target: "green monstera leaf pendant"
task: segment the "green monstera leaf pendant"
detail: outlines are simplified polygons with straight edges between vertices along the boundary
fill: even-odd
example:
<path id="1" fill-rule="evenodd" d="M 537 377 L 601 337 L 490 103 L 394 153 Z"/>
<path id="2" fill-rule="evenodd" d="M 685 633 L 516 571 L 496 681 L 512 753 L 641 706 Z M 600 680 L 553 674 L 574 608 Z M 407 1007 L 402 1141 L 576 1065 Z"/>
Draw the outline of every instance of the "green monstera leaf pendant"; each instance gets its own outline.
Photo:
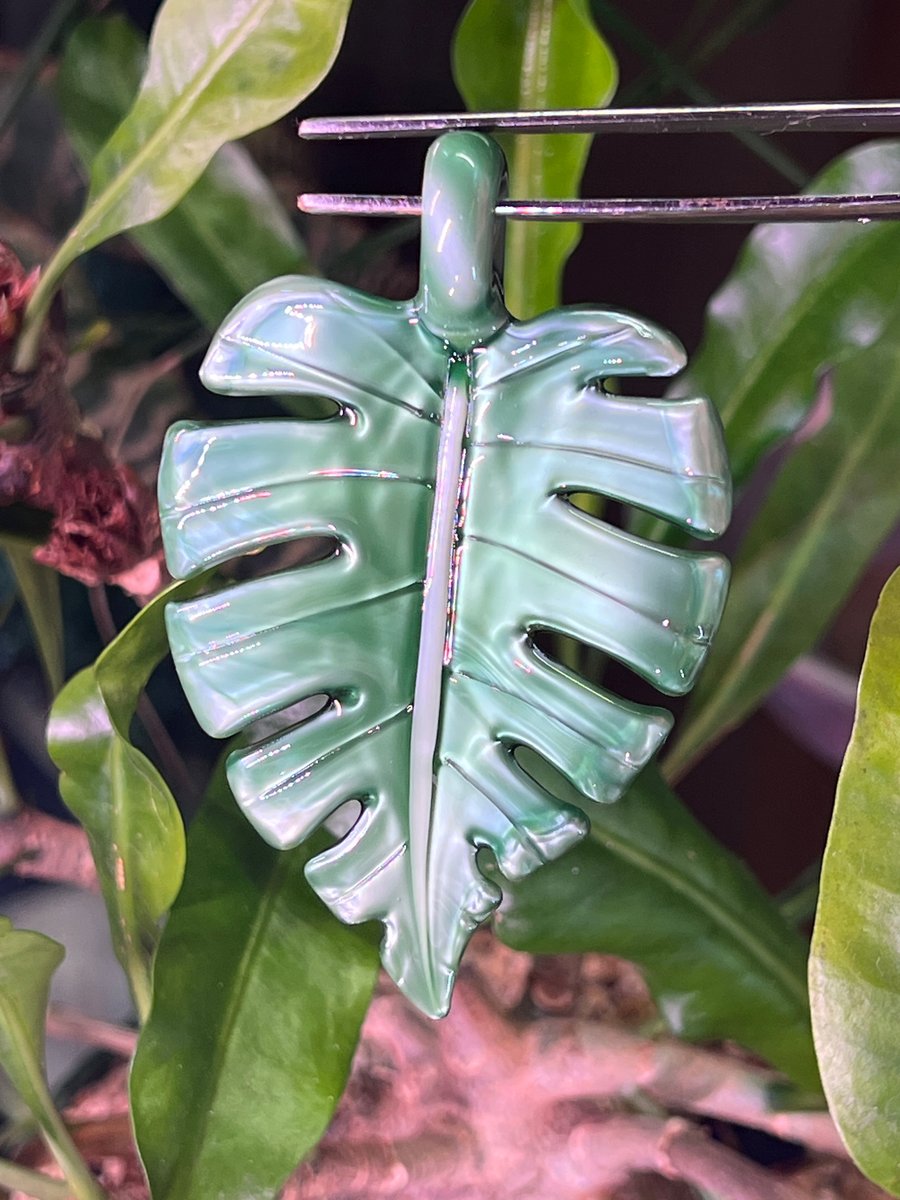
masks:
<path id="1" fill-rule="evenodd" d="M 705 538 L 723 530 L 730 512 L 730 485 L 719 425 L 707 400 L 643 400 L 610 393 L 602 385 L 610 377 L 672 374 L 684 365 L 682 347 L 661 329 L 627 314 L 586 307 L 556 310 L 522 323 L 510 319 L 493 276 L 494 209 L 505 167 L 498 147 L 482 134 L 446 134 L 431 147 L 425 172 L 420 291 L 411 302 L 387 302 L 326 281 L 291 276 L 265 285 L 244 299 L 219 330 L 201 372 L 208 388 L 228 394 L 328 397 L 337 408 L 330 418 L 177 425 L 169 432 L 160 477 L 160 501 L 168 565 L 178 578 L 288 539 L 332 539 L 333 553 L 308 564 L 169 607 L 168 630 L 176 665 L 193 709 L 207 732 L 223 738 L 310 697 L 323 698 L 316 714 L 230 756 L 228 776 L 235 797 L 252 824 L 276 847 L 295 847 L 351 800 L 361 807 L 350 832 L 305 868 L 310 885 L 341 920 L 384 922 L 383 964 L 405 993 L 429 1015 L 446 1013 L 463 946 L 501 899 L 475 858 L 489 850 L 505 877 L 517 879 L 558 856 L 586 833 L 587 818 L 540 787 L 516 760 L 521 746 L 538 752 L 590 801 L 614 801 L 659 747 L 671 724 L 668 712 L 627 703 L 594 686 L 535 648 L 535 631 L 557 631 L 623 661 L 666 693 L 684 693 L 695 679 L 723 607 L 728 565 L 716 554 L 677 551 L 647 543 L 577 508 L 569 497 L 592 492 L 657 513 Z"/>

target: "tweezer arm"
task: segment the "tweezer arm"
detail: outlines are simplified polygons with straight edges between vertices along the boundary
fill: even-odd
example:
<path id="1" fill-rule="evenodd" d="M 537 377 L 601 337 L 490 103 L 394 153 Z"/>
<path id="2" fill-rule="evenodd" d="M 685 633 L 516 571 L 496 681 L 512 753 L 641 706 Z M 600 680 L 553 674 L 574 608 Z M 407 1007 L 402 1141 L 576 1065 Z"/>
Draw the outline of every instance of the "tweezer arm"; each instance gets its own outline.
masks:
<path id="1" fill-rule="evenodd" d="M 804 195 L 651 199 L 505 200 L 494 207 L 497 216 L 527 220 L 555 221 L 677 223 L 744 223 L 858 220 L 886 219 L 900 215 L 900 194 L 875 195 Z M 307 213 L 409 217 L 421 216 L 422 200 L 417 196 L 324 194 L 309 193 L 298 196 L 298 208 Z"/>
<path id="2" fill-rule="evenodd" d="M 309 118 L 299 123 L 298 136 L 308 139 L 390 138 L 432 135 L 453 129 L 486 130 L 509 130 L 518 133 L 575 132 L 588 133 L 721 133 L 751 131 L 756 133 L 827 132 L 900 133 L 900 101 L 879 101 L 875 102 L 799 102 L 690 107 L 661 107 L 606 109 L 577 109 L 523 112 L 460 113 Z"/>

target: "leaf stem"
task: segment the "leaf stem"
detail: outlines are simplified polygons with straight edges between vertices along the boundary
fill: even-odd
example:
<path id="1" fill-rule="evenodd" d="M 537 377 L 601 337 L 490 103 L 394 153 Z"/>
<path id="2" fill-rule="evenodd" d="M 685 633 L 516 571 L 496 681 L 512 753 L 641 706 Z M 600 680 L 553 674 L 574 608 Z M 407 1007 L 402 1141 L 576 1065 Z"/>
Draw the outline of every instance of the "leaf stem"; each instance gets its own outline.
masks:
<path id="1" fill-rule="evenodd" d="M 149 697 L 144 691 L 138 699 L 136 707 L 137 715 L 152 745 L 165 778 L 182 800 L 196 800 L 198 793 L 197 786 L 183 758 Z M 105 646 L 117 637 L 119 632 L 112 614 L 105 585 L 101 584 L 88 589 L 89 603 L 96 627 Z"/>
<path id="2" fill-rule="evenodd" d="M 13 363 L 14 372 L 26 373 L 35 369 L 39 354 L 41 333 L 56 292 L 66 271 L 78 255 L 81 241 L 79 222 L 64 240 L 43 270 L 39 281 L 26 306 L 21 331 L 18 338 Z"/>
<path id="3" fill-rule="evenodd" d="M 21 1048 L 20 1059 L 23 1069 L 16 1079 L 16 1085 L 25 1103 L 40 1126 L 46 1143 L 63 1171 L 72 1195 L 78 1200 L 108 1200 L 81 1156 L 66 1126 L 56 1107 L 37 1059 L 29 1050 L 30 1040 L 14 1008 L 9 1004 L 4 1014 L 7 1026 L 14 1031 L 15 1038 Z"/>
<path id="4" fill-rule="evenodd" d="M 0 821 L 11 818 L 21 811 L 22 805 L 9 762 L 5 744 L 0 737 Z"/>
<path id="5" fill-rule="evenodd" d="M 67 1183 L 52 1178 L 14 1162 L 0 1158 L 0 1186 L 10 1191 L 20 1191 L 37 1200 L 70 1200 L 71 1188 Z"/>

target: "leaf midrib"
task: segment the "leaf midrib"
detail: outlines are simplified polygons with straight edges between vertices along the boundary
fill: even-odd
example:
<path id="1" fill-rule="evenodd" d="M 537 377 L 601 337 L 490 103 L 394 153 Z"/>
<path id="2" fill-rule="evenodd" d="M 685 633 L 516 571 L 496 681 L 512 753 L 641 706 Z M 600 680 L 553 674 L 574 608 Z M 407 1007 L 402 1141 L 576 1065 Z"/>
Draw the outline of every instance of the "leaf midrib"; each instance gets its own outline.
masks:
<path id="1" fill-rule="evenodd" d="M 208 1126 L 215 1113 L 225 1062 L 231 1049 L 232 1037 L 250 985 L 253 964 L 261 949 L 263 938 L 275 909 L 282 879 L 289 869 L 291 855 L 281 852 L 275 857 L 269 870 L 264 894 L 244 941 L 244 947 L 236 963 L 231 978 L 237 980 L 237 985 L 231 992 L 220 1027 L 220 1031 L 206 1078 L 211 1083 L 206 1092 L 208 1103 L 194 1104 L 190 1108 L 197 1118 L 194 1140 L 180 1139 L 181 1151 L 176 1169 L 170 1179 L 166 1194 L 171 1199 L 177 1197 L 189 1197 L 192 1193 L 189 1185 L 202 1158 L 197 1149 L 205 1146 Z"/>
<path id="2" fill-rule="evenodd" d="M 867 257 L 872 247 L 877 247 L 884 238 L 896 232 L 887 224 L 873 229 L 870 225 L 866 231 L 860 231 L 861 235 L 854 248 L 846 251 L 837 270 L 826 273 L 815 280 L 807 282 L 792 305 L 785 312 L 781 320 L 781 332 L 769 341 L 763 350 L 758 350 L 750 360 L 752 364 L 745 372 L 741 372 L 739 385 L 729 392 L 729 401 L 718 407 L 725 430 L 762 379 L 777 354 L 796 337 L 796 329 L 825 293 L 856 267 L 859 259 Z M 747 361 L 739 356 L 738 362 L 742 363 Z M 689 371 L 686 378 L 691 379 L 693 374 Z"/>
<path id="3" fill-rule="evenodd" d="M 141 148 L 115 176 L 113 182 L 100 187 L 99 193 L 95 195 L 92 187 L 85 213 L 78 223 L 82 237 L 89 236 L 89 231 L 96 228 L 103 215 L 112 210 L 146 162 L 154 157 L 161 143 L 172 139 L 174 133 L 190 115 L 202 93 L 244 40 L 247 30 L 259 20 L 259 16 L 272 6 L 275 0 L 259 0 L 209 59 L 206 68 L 194 76 L 169 109 L 167 114 Z M 145 93 L 143 87 L 129 112 L 106 144 L 106 149 L 118 136 L 120 131 L 130 120 L 141 104 Z M 90 221 L 93 209 L 100 205 L 100 213 Z M 99 204 L 105 197 L 105 204 Z"/>
<path id="4" fill-rule="evenodd" d="M 674 871 L 661 860 L 638 846 L 605 829 L 601 830 L 595 826 L 590 836 L 606 848 L 645 873 L 654 876 L 675 893 L 685 897 L 744 948 L 750 957 L 756 960 L 766 972 L 779 982 L 783 991 L 804 1015 L 808 1012 L 805 978 L 796 976 L 779 957 L 771 952 L 765 940 L 753 934 L 737 914 L 732 914 L 699 882 Z"/>

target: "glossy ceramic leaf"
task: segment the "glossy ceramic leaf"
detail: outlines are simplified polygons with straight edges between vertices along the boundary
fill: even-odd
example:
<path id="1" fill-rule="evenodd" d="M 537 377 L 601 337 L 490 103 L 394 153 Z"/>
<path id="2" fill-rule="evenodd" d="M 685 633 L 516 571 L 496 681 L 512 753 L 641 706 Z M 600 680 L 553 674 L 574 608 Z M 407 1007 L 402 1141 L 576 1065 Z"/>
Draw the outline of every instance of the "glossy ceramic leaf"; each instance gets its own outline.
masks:
<path id="1" fill-rule="evenodd" d="M 247 290 L 280 273 L 305 267 L 305 248 L 267 180 L 243 146 L 229 145 L 217 151 L 205 172 L 165 217 L 135 229 L 130 235 L 201 321 L 214 328 Z M 139 32 L 120 14 L 84 20 L 69 37 L 56 85 L 66 124 L 79 155 L 88 166 L 129 109 L 139 88 L 147 48 Z"/>
<path id="2" fill-rule="evenodd" d="M 454 78 L 468 108 L 483 111 L 606 106 L 614 95 L 619 75 L 615 58 L 595 26 L 587 0 L 470 0 L 458 26 L 453 45 Z M 508 307 L 516 317 L 531 317 L 560 303 L 563 269 L 581 234 L 581 225 L 570 223 L 511 221 L 506 234 L 505 287 Z M 509 159 L 509 194 L 516 197 L 576 198 L 592 140 L 589 135 L 525 135 L 502 140 Z"/>
<path id="3" fill-rule="evenodd" d="M 900 518 L 900 402 L 900 324 L 895 317 L 877 343 L 837 365 L 821 393 L 822 424 L 787 460 L 744 539 L 736 560 L 729 600 L 713 654 L 681 725 L 680 736 L 666 762 L 667 773 L 676 778 L 717 739 L 751 712 L 797 658 L 815 646 L 843 604 L 869 560 Z"/>
<path id="4" fill-rule="evenodd" d="M 196 181 L 220 146 L 271 123 L 289 112 L 323 79 L 335 57 L 343 35 L 350 0 L 202 0 L 165 0 L 159 11 L 150 41 L 147 68 L 135 103 L 94 160 L 85 211 L 48 265 L 29 307 L 28 322 L 20 339 L 18 367 L 30 367 L 42 318 L 65 270 L 78 255 L 116 234 L 165 215 Z"/>
<path id="5" fill-rule="evenodd" d="M 229 782 L 248 817 L 275 846 L 296 846 L 349 799 L 363 801 L 362 814 L 346 838 L 305 868 L 312 886 L 343 920 L 385 922 L 384 964 L 402 988 L 429 1014 L 445 1013 L 459 956 L 472 930 L 497 904 L 500 894 L 475 865 L 476 849 L 490 849 L 507 878 L 523 877 L 582 837 L 588 825 L 580 811 L 555 801 L 517 766 L 512 753 L 520 744 L 539 750 L 589 800 L 614 800 L 658 747 L 670 726 L 669 714 L 619 701 L 540 654 L 531 637 L 541 627 L 575 638 L 619 658 L 662 690 L 680 694 L 690 688 L 720 614 L 728 568 L 718 555 L 662 550 L 588 516 L 566 501 L 571 492 L 596 492 L 641 505 L 709 536 L 727 521 L 730 494 L 717 425 L 705 400 L 672 403 L 613 396 L 597 384 L 606 377 L 671 373 L 683 363 L 681 348 L 658 328 L 629 315 L 586 308 L 555 311 L 527 324 L 511 323 L 492 284 L 493 204 L 503 167 L 498 148 L 481 135 L 454 134 L 435 143 L 426 169 L 421 293 L 410 303 L 387 302 L 313 279 L 281 279 L 249 296 L 219 331 L 202 371 L 208 387 L 225 393 L 327 396 L 338 406 L 332 419 L 173 428 L 159 473 L 163 534 L 171 570 L 181 576 L 272 543 L 303 537 L 331 538 L 333 552 L 317 563 L 169 609 L 173 657 L 194 710 L 207 731 L 222 737 L 310 696 L 329 698 L 320 714 L 230 761 Z"/>
<path id="6" fill-rule="evenodd" d="M 142 1034 L 130 1079 L 136 1135 L 155 1200 L 241 1200 L 274 1196 L 294 1166 L 319 1140 L 343 1091 L 361 1023 L 377 975 L 378 955 L 374 940 L 338 924 L 307 887 L 302 873 L 316 843 L 283 854 L 267 846 L 240 815 L 220 772 L 189 832 L 186 879 L 166 926 L 158 954 L 153 1012 Z"/>
<path id="7" fill-rule="evenodd" d="M 167 652 L 163 612 L 168 599 L 197 591 L 197 582 L 173 586 L 148 604 L 91 665 L 70 680 L 56 699 L 50 715 L 47 738 L 50 755 L 61 772 L 60 789 L 65 802 L 87 831 L 110 921 L 115 951 L 127 974 L 141 1019 L 145 1019 L 151 1003 L 150 967 L 159 934 L 159 923 L 179 891 L 184 865 L 184 834 L 181 818 L 168 786 L 151 762 L 130 741 L 130 727 L 141 692 L 154 669 Z"/>
<path id="8" fill-rule="evenodd" d="M 80 1157 L 53 1103 L 44 1075 L 45 1020 L 51 978 L 64 956 L 63 947 L 40 933 L 14 929 L 7 918 L 0 916 L 0 1064 L 38 1124 L 51 1150 L 64 1170 L 73 1195 L 79 1200 L 102 1200 L 102 1195 Z"/>
<path id="9" fill-rule="evenodd" d="M 861 679 L 855 724 L 839 780 L 836 805 L 823 866 L 809 977 L 816 1045 L 829 1106 L 846 1143 L 862 1170 L 888 1191 L 900 1195 L 900 1040 L 900 858 L 897 853 L 896 836 L 900 815 L 900 571 L 886 585 L 873 620 Z"/>
<path id="10" fill-rule="evenodd" d="M 743 864 L 711 837 L 664 784 L 651 765 L 619 803 L 591 811 L 591 835 L 562 860 L 509 888 L 495 920 L 495 931 L 508 945 L 535 953 L 599 952 L 619 955 L 639 964 L 665 1020 L 678 1036 L 696 1040 L 732 1039 L 761 1054 L 806 1090 L 819 1090 L 806 989 L 806 943 L 782 917 L 776 905 Z M 543 781 L 566 803 L 582 803 L 562 779 L 549 779 L 544 768 Z"/>

